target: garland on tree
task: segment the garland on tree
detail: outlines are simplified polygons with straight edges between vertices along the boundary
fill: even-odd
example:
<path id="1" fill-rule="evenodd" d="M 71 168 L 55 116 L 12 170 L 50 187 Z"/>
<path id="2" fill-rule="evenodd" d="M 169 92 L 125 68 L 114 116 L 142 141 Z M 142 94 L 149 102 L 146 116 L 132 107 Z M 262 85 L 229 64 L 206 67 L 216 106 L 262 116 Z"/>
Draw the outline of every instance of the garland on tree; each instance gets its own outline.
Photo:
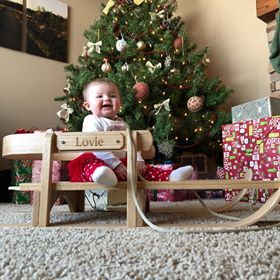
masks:
<path id="1" fill-rule="evenodd" d="M 86 42 L 76 65 L 70 64 L 65 67 L 67 74 L 67 84 L 64 90 L 64 95 L 55 99 L 64 103 L 58 114 L 70 131 L 80 131 L 83 119 L 88 113 L 83 107 L 82 93 L 84 85 L 96 78 L 108 78 L 117 84 L 120 89 L 122 100 L 122 106 L 120 114 L 132 129 L 151 129 L 157 147 L 159 158 L 173 158 L 182 149 L 206 154 L 212 156 L 221 153 L 221 125 L 230 122 L 230 114 L 216 110 L 218 106 L 223 103 L 232 90 L 222 85 L 219 78 L 208 78 L 205 74 L 205 69 L 210 61 L 207 57 L 208 47 L 198 50 L 190 41 L 180 17 L 174 17 L 173 14 L 177 6 L 176 0 L 109 0 L 106 5 L 102 4 L 102 12 L 100 16 L 84 34 Z"/>

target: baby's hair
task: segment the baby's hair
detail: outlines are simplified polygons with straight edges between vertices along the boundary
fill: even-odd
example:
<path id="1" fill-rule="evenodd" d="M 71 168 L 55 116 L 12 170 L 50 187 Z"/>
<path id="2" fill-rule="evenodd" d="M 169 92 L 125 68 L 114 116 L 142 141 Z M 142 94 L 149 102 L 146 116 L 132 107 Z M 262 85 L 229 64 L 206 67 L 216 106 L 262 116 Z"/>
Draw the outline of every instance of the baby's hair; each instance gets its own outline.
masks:
<path id="1" fill-rule="evenodd" d="M 117 85 L 115 83 L 108 79 L 104 78 L 98 78 L 96 79 L 95 79 L 86 84 L 83 89 L 83 98 L 86 102 L 87 98 L 87 90 L 89 86 L 89 85 L 94 84 L 101 84 L 101 83 L 116 87 L 119 90 Z"/>

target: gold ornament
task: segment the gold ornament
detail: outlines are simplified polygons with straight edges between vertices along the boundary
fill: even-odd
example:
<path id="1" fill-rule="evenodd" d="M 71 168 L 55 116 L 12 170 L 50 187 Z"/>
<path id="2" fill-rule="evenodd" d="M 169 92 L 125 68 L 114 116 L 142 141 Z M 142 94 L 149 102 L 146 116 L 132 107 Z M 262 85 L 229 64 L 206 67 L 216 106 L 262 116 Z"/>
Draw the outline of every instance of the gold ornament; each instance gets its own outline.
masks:
<path id="1" fill-rule="evenodd" d="M 141 51 L 145 49 L 146 48 L 146 44 L 142 41 L 138 41 L 137 44 L 137 50 Z"/>

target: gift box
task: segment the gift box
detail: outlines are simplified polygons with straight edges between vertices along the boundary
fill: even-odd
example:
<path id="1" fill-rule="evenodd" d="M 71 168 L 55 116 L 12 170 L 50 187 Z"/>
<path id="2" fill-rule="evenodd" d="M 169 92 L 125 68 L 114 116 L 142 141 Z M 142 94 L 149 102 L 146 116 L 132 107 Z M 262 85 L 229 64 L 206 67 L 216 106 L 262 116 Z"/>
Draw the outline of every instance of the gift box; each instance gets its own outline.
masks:
<path id="1" fill-rule="evenodd" d="M 262 98 L 245 103 L 232 107 L 231 111 L 232 115 L 232 123 L 253 120 L 268 117 L 280 115 L 280 98 L 272 97 L 266 97 Z"/>
<path id="2" fill-rule="evenodd" d="M 32 163 L 32 176 L 31 181 L 34 183 L 39 183 L 41 182 L 42 170 L 42 161 L 40 160 L 34 160 Z M 55 183 L 62 180 L 62 175 L 61 177 L 62 171 L 62 165 L 61 161 L 53 161 L 52 170 L 52 182 Z M 64 204 L 66 203 L 64 199 L 60 198 L 59 197 L 55 203 L 55 205 L 59 205 Z M 30 193 L 30 203 L 32 206 L 33 200 L 33 194 Z"/>
<path id="3" fill-rule="evenodd" d="M 11 173 L 11 184 L 14 186 L 19 186 L 20 183 L 29 183 L 31 182 L 32 174 L 32 161 L 30 160 L 14 160 L 13 162 L 12 160 Z M 30 201 L 30 192 L 20 191 L 14 191 L 12 197 L 12 201 L 17 204 L 28 204 Z M 35 130 L 31 129 L 26 130 L 22 128 L 20 128 L 15 131 L 15 134 L 29 133 L 33 133 L 34 131 Z"/>
<path id="4" fill-rule="evenodd" d="M 273 180 L 277 177 L 277 173 L 280 169 L 280 116 L 274 116 L 276 117 L 271 117 L 226 125 L 222 126 L 223 150 L 224 167 L 225 179 L 239 179 L 244 177 L 249 167 L 253 172 L 253 180 Z M 265 202 L 268 196 L 271 194 L 272 190 L 258 190 L 258 192 L 252 191 L 247 195 L 246 200 Z M 235 196 L 238 191 L 227 190 L 225 195 L 226 200 L 231 200 L 233 196 Z"/>
<path id="5" fill-rule="evenodd" d="M 241 200 L 242 202 L 257 203 L 255 202 L 265 203 L 274 190 L 270 189 L 256 189 L 258 190 L 253 189 L 249 189 L 246 194 Z M 226 201 L 231 201 L 239 192 L 239 190 L 234 190 L 228 189 L 226 190 L 225 191 L 225 196 L 224 196 Z"/>
<path id="6" fill-rule="evenodd" d="M 41 161 L 37 160 L 32 161 L 30 160 L 14 160 L 12 164 L 12 185 L 17 186 L 21 183 L 40 183 L 41 179 Z M 14 203 L 21 204 L 32 204 L 33 200 L 33 192 L 25 191 L 14 191 L 12 199 Z M 56 182 L 61 180 L 62 169 L 61 166 L 61 162 L 57 161 L 53 161 L 52 178 L 52 182 Z M 33 128 L 28 130 L 22 129 L 24 128 L 20 128 L 16 130 L 15 134 L 28 133 L 43 133 L 43 131 Z M 59 198 L 56 202 L 56 204 L 61 204 L 65 203 L 65 200 Z"/>
<path id="7" fill-rule="evenodd" d="M 32 161 L 30 160 L 14 160 L 12 163 L 12 185 L 17 186 L 21 183 L 29 183 L 31 182 L 32 174 Z M 30 192 L 20 191 L 15 191 L 13 194 L 12 201 L 17 204 L 26 204 L 30 203 Z"/>

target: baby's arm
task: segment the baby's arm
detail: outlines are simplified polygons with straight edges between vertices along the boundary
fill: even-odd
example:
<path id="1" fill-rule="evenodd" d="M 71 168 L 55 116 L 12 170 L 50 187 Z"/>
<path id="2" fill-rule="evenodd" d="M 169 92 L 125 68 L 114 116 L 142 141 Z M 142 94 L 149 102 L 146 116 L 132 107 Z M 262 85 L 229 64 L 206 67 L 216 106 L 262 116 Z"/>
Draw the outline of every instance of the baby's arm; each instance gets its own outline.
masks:
<path id="1" fill-rule="evenodd" d="M 138 151 L 137 154 L 137 168 L 138 172 L 142 175 L 146 172 L 147 168 L 146 164 L 142 156 L 140 151 Z"/>
<path id="2" fill-rule="evenodd" d="M 119 178 L 123 180 L 126 180 L 127 178 L 127 170 L 126 166 L 122 163 L 121 163 L 115 168 L 114 169 L 114 170 L 118 177 Z"/>

